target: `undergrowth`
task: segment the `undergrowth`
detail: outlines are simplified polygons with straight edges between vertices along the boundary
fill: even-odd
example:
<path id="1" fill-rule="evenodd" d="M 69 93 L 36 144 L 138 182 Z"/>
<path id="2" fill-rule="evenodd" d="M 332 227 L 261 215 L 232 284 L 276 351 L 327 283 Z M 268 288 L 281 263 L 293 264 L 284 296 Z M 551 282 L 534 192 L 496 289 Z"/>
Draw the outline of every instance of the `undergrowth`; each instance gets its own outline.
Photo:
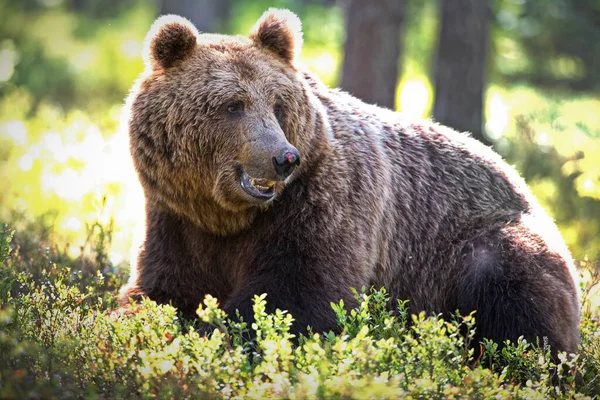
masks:
<path id="1" fill-rule="evenodd" d="M 596 312 L 585 295 L 581 328 L 581 346 L 576 357 L 561 354 L 557 364 L 549 356 L 549 349 L 542 343 L 532 344 L 522 340 L 499 349 L 498 344 L 486 341 L 481 344 L 483 355 L 475 359 L 471 344 L 476 314 L 444 320 L 436 316 L 409 314 L 406 301 L 389 308 L 389 298 L 385 290 L 364 289 L 355 292 L 359 308 L 348 310 L 342 302 L 333 305 L 342 334 L 311 333 L 306 337 L 295 338 L 289 331 L 294 317 L 282 310 L 270 315 L 265 310 L 268 299 L 264 294 L 254 297 L 255 322 L 251 325 L 228 320 L 215 298 L 207 296 L 198 309 L 199 320 L 215 328 L 209 335 L 201 335 L 195 328 L 199 323 L 181 319 L 174 308 L 145 301 L 126 310 L 116 310 L 115 293 L 123 278 L 101 269 L 94 274 L 77 272 L 74 265 L 53 263 L 51 252 L 45 251 L 35 275 L 22 265 L 33 261 L 19 256 L 19 246 L 11 243 L 13 232 L 5 225 L 0 228 L 0 398 L 62 398 L 77 397 L 100 398 L 495 398 L 553 398 L 594 397 L 600 393 L 600 331 Z M 102 252 L 104 248 L 96 243 L 90 247 Z"/>

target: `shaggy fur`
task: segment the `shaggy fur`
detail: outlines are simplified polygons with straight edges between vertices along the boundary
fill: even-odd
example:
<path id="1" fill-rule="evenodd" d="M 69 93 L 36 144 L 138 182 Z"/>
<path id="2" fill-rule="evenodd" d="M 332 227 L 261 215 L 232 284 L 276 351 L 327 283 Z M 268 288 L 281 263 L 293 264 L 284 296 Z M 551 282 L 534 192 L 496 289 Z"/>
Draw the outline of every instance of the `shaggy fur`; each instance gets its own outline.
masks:
<path id="1" fill-rule="evenodd" d="M 466 135 L 428 121 L 410 121 L 398 113 L 368 105 L 343 92 L 329 89 L 294 64 L 299 22 L 290 12 L 269 11 L 262 17 L 250 38 L 193 33 L 196 40 L 192 50 L 168 50 L 163 39 L 190 27 L 186 22 L 171 22 L 150 33 L 149 49 L 160 47 L 168 62 L 150 63 L 128 99 L 131 152 L 146 196 L 147 232 L 138 261 L 128 285 L 122 290 L 122 300 L 147 296 L 161 303 L 171 303 L 191 317 L 206 293 L 217 297 L 232 316 L 237 308 L 246 321 L 252 321 L 251 300 L 255 294 L 267 293 L 269 307 L 289 310 L 295 318 L 294 330 L 303 332 L 308 324 L 316 331 L 337 330 L 330 303 L 343 299 L 348 306 L 355 305 L 349 287 L 385 286 L 394 299 L 409 299 L 411 311 L 444 313 L 477 311 L 477 339 L 514 340 L 523 334 L 529 341 L 545 335 L 555 350 L 576 351 L 578 339 L 579 303 L 572 260 L 557 229 L 536 201 L 521 178 L 496 153 Z M 273 142 L 298 149 L 303 161 L 285 181 L 277 181 L 275 198 L 264 202 L 251 197 L 239 186 L 244 170 L 256 178 L 274 173 L 265 146 Z"/>
<path id="2" fill-rule="evenodd" d="M 147 63 L 152 63 L 155 67 L 166 68 L 170 68 L 183 60 L 195 48 L 196 42 L 196 29 L 190 22 L 180 17 L 172 15 L 168 15 L 157 19 L 151 28 L 144 47 L 149 50 L 144 57 Z"/>

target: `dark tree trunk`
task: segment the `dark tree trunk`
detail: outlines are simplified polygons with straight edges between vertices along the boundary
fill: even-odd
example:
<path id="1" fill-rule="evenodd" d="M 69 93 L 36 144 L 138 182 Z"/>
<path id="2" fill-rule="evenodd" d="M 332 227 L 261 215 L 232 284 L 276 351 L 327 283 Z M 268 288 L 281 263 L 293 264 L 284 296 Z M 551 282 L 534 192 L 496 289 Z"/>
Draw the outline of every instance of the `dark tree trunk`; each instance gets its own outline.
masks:
<path id="1" fill-rule="evenodd" d="M 230 4 L 229 0 L 160 0 L 160 14 L 176 14 L 184 17 L 190 20 L 197 28 L 200 32 L 217 33 L 221 33 L 227 31 L 227 23 L 229 19 L 230 11 Z"/>
<path id="2" fill-rule="evenodd" d="M 406 0 L 344 0 L 345 16 L 346 39 L 344 45 L 344 56 L 341 80 L 341 87 L 366 102 L 376 104 L 390 108 L 394 108 L 395 93 L 399 72 L 401 44 L 400 36 L 403 23 Z"/>
<path id="3" fill-rule="evenodd" d="M 470 131 L 475 138 L 487 144 L 491 144 L 483 133 L 483 110 L 486 81 L 486 64 L 488 41 L 488 30 L 490 14 L 489 0 L 440 0 L 441 22 L 436 63 L 434 68 L 435 90 L 435 98 L 433 116 L 439 122 L 461 131 Z"/>

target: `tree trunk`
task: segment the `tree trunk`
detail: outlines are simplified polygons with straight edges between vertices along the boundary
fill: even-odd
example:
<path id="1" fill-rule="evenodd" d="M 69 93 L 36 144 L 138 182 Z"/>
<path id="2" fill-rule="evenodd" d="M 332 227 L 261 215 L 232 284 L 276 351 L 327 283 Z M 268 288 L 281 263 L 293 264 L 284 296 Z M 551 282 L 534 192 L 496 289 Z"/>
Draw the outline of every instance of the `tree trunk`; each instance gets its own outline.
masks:
<path id="1" fill-rule="evenodd" d="M 344 0 L 346 39 L 344 45 L 344 56 L 341 80 L 341 87 L 357 97 L 367 102 L 394 109 L 395 92 L 399 73 L 401 43 L 400 36 L 403 23 L 406 0 Z"/>
<path id="2" fill-rule="evenodd" d="M 486 80 L 486 64 L 488 41 L 488 32 L 490 13 L 489 0 L 440 0 L 441 12 L 441 22 L 436 63 L 434 68 L 435 90 L 435 98 L 433 116 L 437 121 L 460 131 L 470 131 L 475 138 L 487 144 L 491 144 L 483 133 L 483 111 Z"/>
<path id="3" fill-rule="evenodd" d="M 215 33 L 221 33 L 227 31 L 227 23 L 229 19 L 230 11 L 230 0 L 160 0 L 160 15 L 171 14 L 176 14 L 184 17 L 190 20 L 197 28 L 200 32 Z"/>

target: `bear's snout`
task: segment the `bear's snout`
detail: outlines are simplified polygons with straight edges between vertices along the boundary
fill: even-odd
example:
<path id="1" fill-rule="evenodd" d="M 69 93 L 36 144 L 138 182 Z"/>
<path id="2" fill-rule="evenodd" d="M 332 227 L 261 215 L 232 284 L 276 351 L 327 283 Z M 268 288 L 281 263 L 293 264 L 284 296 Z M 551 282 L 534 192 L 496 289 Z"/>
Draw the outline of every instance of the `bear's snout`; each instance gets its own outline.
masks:
<path id="1" fill-rule="evenodd" d="M 289 142 L 281 128 L 273 121 L 268 121 L 260 124 L 256 123 L 252 124 L 247 131 L 252 132 L 247 135 L 248 142 L 247 153 L 243 159 L 243 166 L 245 170 L 251 177 L 266 179 L 270 181 L 283 181 L 291 175 L 295 169 L 300 163 L 300 154 L 297 148 Z"/>
<path id="2" fill-rule="evenodd" d="M 291 175 L 296 166 L 300 166 L 300 155 L 297 149 L 291 146 L 290 148 L 285 150 L 280 156 L 274 156 L 272 159 L 278 178 L 282 181 Z"/>

